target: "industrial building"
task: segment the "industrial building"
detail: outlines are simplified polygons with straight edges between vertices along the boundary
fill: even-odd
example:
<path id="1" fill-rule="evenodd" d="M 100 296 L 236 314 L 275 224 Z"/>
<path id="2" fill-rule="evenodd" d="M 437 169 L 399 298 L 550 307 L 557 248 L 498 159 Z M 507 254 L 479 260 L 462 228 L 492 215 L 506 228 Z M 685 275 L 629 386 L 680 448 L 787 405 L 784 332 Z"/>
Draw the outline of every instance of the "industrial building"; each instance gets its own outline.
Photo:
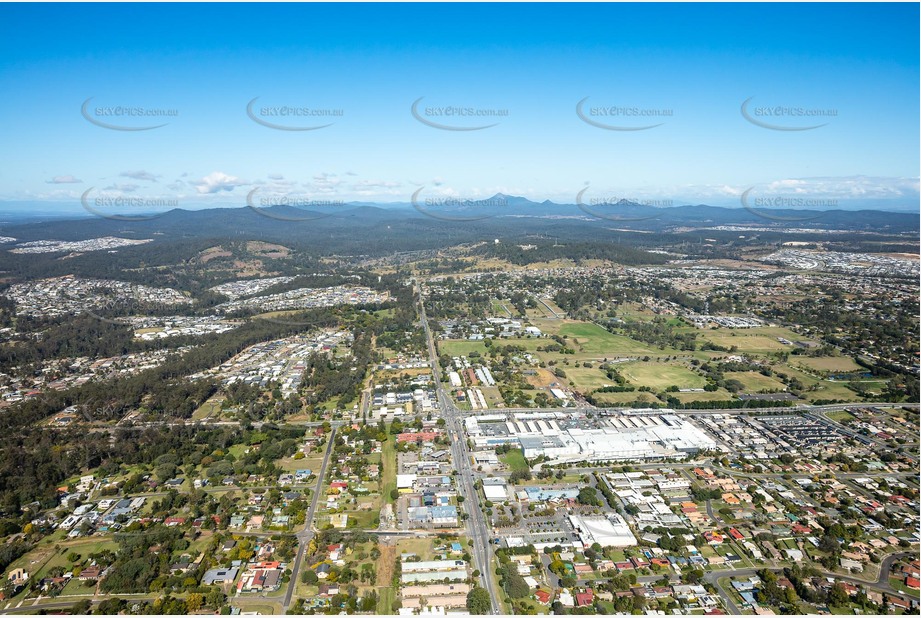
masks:
<path id="1" fill-rule="evenodd" d="M 611 514 L 607 517 L 586 517 L 570 514 L 569 519 L 573 529 L 577 532 L 584 547 L 589 547 L 595 543 L 599 544 L 603 547 L 628 547 L 637 545 L 637 541 L 626 522 L 620 515 Z"/>
<path id="2" fill-rule="evenodd" d="M 637 416 L 617 415 L 589 419 L 583 413 L 545 412 L 518 414 L 509 416 L 497 414 L 476 416 L 465 419 L 465 427 L 476 448 L 488 449 L 505 444 L 518 445 L 527 460 L 543 456 L 558 462 L 681 459 L 702 450 L 716 448 L 717 444 L 709 435 L 689 421 L 666 410 L 659 414 Z"/>

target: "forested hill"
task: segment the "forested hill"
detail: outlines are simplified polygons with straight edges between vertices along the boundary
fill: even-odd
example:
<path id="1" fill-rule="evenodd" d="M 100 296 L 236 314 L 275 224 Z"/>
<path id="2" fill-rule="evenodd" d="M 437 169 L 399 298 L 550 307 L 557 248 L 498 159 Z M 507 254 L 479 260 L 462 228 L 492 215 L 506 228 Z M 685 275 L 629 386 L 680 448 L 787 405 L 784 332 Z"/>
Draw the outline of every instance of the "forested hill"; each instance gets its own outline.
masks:
<path id="1" fill-rule="evenodd" d="M 433 248 L 497 238 L 511 240 L 537 234 L 569 242 L 584 240 L 609 241 L 621 230 L 670 231 L 698 226 L 704 228 L 722 225 L 761 225 L 780 232 L 801 227 L 896 234 L 918 230 L 918 215 L 877 211 L 830 211 L 818 214 L 793 211 L 772 211 L 772 216 L 790 218 L 788 222 L 769 219 L 742 208 L 732 209 L 701 205 L 658 208 L 629 203 L 608 207 L 578 207 L 574 205 L 530 202 L 518 197 L 500 209 L 474 203 L 452 211 L 399 207 L 353 206 L 319 212 L 279 206 L 258 210 L 243 207 L 196 210 L 175 209 L 144 221 L 121 221 L 98 217 L 1 226 L 0 234 L 22 242 L 49 239 L 68 241 L 107 236 L 153 240 L 230 239 L 258 239 L 303 248 L 310 247 L 315 254 L 378 255 L 391 252 Z"/>

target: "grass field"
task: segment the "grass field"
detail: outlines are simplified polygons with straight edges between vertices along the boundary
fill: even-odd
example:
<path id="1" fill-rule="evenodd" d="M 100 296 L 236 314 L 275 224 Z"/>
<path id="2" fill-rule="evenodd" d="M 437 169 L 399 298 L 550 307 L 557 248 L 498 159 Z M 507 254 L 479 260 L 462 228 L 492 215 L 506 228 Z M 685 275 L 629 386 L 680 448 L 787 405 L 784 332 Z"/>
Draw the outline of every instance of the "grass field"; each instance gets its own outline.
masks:
<path id="1" fill-rule="evenodd" d="M 781 392 L 785 390 L 785 385 L 775 378 L 769 376 L 765 376 L 758 372 L 752 371 L 744 372 L 726 372 L 724 375 L 725 379 L 735 379 L 742 383 L 746 392 L 760 392 L 764 391 L 775 392 Z"/>
<path id="2" fill-rule="evenodd" d="M 800 364 L 814 371 L 835 373 L 840 372 L 846 372 L 859 371 L 862 369 L 852 358 L 844 356 L 838 357 L 809 357 L 798 356 L 791 357 L 791 361 L 797 364 Z"/>
<path id="3" fill-rule="evenodd" d="M 805 397 L 810 401 L 826 399 L 836 399 L 848 401 L 859 401 L 862 399 L 847 387 L 845 382 L 838 382 L 826 380 L 819 380 L 800 370 L 787 364 L 777 366 L 776 370 L 787 375 L 795 377 L 807 387 L 818 385 L 817 389 L 804 393 Z"/>
<path id="4" fill-rule="evenodd" d="M 840 422 L 852 420 L 856 418 L 851 414 L 844 410 L 838 410 L 836 411 L 825 412 L 825 416 L 835 421 Z"/>
<path id="5" fill-rule="evenodd" d="M 713 343 L 728 348 L 735 346 L 740 353 L 759 354 L 767 354 L 779 351 L 792 351 L 793 348 L 778 341 L 778 336 L 792 341 L 803 340 L 803 337 L 786 328 L 778 327 L 760 327 L 748 329 L 730 329 L 726 328 L 698 330 L 700 337 Z"/>
<path id="6" fill-rule="evenodd" d="M 513 471 L 525 471 L 529 470 L 529 467 L 521 450 L 513 449 L 506 453 L 499 456 L 499 460 L 506 465 Z"/>
<path id="7" fill-rule="evenodd" d="M 492 300 L 491 303 L 492 311 L 496 317 L 509 317 L 512 315 L 510 309 L 507 309 L 507 305 L 503 302 L 498 300 Z"/>
<path id="8" fill-rule="evenodd" d="M 670 393 L 670 395 L 675 397 L 683 403 L 702 401 L 724 401 L 734 398 L 729 392 L 724 389 L 718 389 L 717 391 L 707 392 Z"/>
<path id="9" fill-rule="evenodd" d="M 211 416 L 218 416 L 220 413 L 220 408 L 225 398 L 224 395 L 216 394 L 203 403 L 192 415 L 192 420 L 202 420 Z"/>
<path id="10" fill-rule="evenodd" d="M 640 342 L 620 335 L 614 335 L 596 324 L 585 322 L 566 322 L 559 327 L 558 334 L 569 338 L 577 352 L 576 358 L 583 357 L 599 358 L 608 357 L 641 355 L 663 353 Z"/>
<path id="11" fill-rule="evenodd" d="M 439 340 L 437 344 L 439 352 L 451 356 L 468 356 L 472 352 L 477 350 L 481 355 L 485 353 L 486 347 L 483 341 L 455 340 Z"/>
<path id="12" fill-rule="evenodd" d="M 489 387 L 485 386 L 479 386 L 480 390 L 486 400 L 488 407 L 492 408 L 497 407 L 504 407 L 504 401 L 501 396 L 498 386 Z"/>
<path id="13" fill-rule="evenodd" d="M 433 547 L 433 540 L 426 538 L 413 538 L 409 539 L 400 539 L 397 544 L 396 557 L 403 553 L 412 553 L 418 555 L 422 561 L 432 560 L 434 556 Z"/>
<path id="14" fill-rule="evenodd" d="M 562 368 L 567 375 L 567 378 L 573 382 L 576 388 L 583 392 L 588 392 L 601 387 L 614 384 L 612 380 L 596 366 L 590 368 L 580 367 L 569 367 L 563 366 Z M 566 381 L 557 377 L 557 381 Z"/>
<path id="15" fill-rule="evenodd" d="M 381 452 L 381 467 L 382 477 L 381 482 L 382 486 L 381 495 L 381 499 L 387 503 L 394 503 L 390 495 L 392 490 L 396 489 L 396 478 L 397 460 L 395 450 L 395 436 L 390 436 L 387 440 L 383 441 Z"/>
<path id="16" fill-rule="evenodd" d="M 308 469 L 314 474 L 318 474 L 319 469 L 322 465 L 323 453 L 318 451 L 316 454 L 300 459 L 295 459 L 291 456 L 274 461 L 280 468 L 288 472 L 292 472 L 297 470 Z"/>
<path id="17" fill-rule="evenodd" d="M 647 392 L 636 392 L 606 393 L 597 393 L 592 396 L 600 403 L 615 406 L 621 404 L 626 404 L 638 401 L 645 403 L 652 403 L 657 402 L 662 403 L 655 396 Z"/>
<path id="18" fill-rule="evenodd" d="M 647 386 L 656 390 L 663 389 L 673 385 L 683 388 L 703 388 L 707 383 L 705 378 L 680 364 L 650 362 L 646 363 L 630 363 L 619 365 L 620 373 L 632 383 L 637 386 Z"/>

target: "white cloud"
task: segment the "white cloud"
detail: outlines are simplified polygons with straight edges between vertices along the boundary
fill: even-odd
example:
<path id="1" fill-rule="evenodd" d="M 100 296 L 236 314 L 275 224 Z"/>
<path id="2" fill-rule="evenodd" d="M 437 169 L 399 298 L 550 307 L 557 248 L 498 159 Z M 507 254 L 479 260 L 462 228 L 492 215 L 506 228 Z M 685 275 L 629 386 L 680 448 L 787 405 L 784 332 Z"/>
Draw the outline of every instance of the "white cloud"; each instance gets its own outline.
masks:
<path id="1" fill-rule="evenodd" d="M 73 184 L 82 183 L 83 181 L 74 177 L 73 175 L 62 175 L 60 176 L 54 176 L 51 180 L 47 181 L 46 180 L 47 184 Z"/>
<path id="2" fill-rule="evenodd" d="M 129 184 L 123 184 L 116 183 L 104 188 L 104 190 L 111 191 L 115 191 L 124 192 L 128 193 L 133 192 L 140 188 L 140 185 L 128 183 Z"/>
<path id="3" fill-rule="evenodd" d="M 236 177 L 225 174 L 226 173 L 216 171 L 202 178 L 195 186 L 199 194 L 214 194 L 222 192 L 232 192 L 236 187 L 245 186 L 250 183 Z"/>
<path id="4" fill-rule="evenodd" d="M 352 188 L 356 190 L 365 190 L 378 188 L 387 189 L 397 188 L 402 186 L 400 182 L 384 181 L 361 180 L 353 184 Z"/>
<path id="5" fill-rule="evenodd" d="M 135 180 L 139 180 L 153 182 L 157 182 L 157 180 L 160 176 L 141 170 L 135 171 L 123 172 L 119 175 L 122 177 L 130 178 Z"/>

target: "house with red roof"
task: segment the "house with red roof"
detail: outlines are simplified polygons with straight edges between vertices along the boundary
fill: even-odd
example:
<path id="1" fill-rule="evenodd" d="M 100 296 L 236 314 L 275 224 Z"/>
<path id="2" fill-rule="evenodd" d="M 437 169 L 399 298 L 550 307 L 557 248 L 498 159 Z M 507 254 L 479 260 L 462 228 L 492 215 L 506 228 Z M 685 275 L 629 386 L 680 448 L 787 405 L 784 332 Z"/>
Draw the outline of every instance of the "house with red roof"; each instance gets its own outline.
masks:
<path id="1" fill-rule="evenodd" d="M 575 594 L 575 604 L 577 607 L 588 606 L 592 605 L 594 601 L 594 597 L 592 589 L 588 589 L 587 591 Z"/>
<path id="2" fill-rule="evenodd" d="M 535 592 L 535 596 L 540 603 L 545 604 L 549 604 L 552 594 L 548 591 L 539 589 Z"/>
<path id="3" fill-rule="evenodd" d="M 907 576 L 904 583 L 905 583 L 906 587 L 917 590 L 921 587 L 921 580 L 915 577 Z"/>

